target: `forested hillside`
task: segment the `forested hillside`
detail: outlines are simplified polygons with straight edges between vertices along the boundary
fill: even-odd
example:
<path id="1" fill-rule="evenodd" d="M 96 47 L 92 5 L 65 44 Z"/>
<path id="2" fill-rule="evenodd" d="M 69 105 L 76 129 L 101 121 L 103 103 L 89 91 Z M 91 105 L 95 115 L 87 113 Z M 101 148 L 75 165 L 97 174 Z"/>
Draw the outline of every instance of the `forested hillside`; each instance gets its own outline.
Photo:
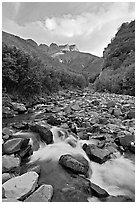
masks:
<path id="1" fill-rule="evenodd" d="M 96 80 L 95 85 L 97 91 L 104 91 L 106 90 L 114 93 L 134 95 L 135 93 L 135 21 L 133 21 L 129 23 L 123 23 L 116 34 L 114 38 L 112 39 L 110 44 L 105 49 L 103 54 L 103 58 L 102 71 L 98 79 Z"/>
<path id="2" fill-rule="evenodd" d="M 3 42 L 2 53 L 2 84 L 3 90 L 7 90 L 5 91 L 12 94 L 18 94 L 23 96 L 24 97 L 29 97 L 38 94 L 40 95 L 44 93 L 51 93 L 51 92 L 59 90 L 61 88 L 71 88 L 69 87 L 78 88 L 84 88 L 87 84 L 86 80 L 84 76 L 80 74 L 76 74 L 68 70 L 62 69 L 53 69 L 53 67 L 47 66 L 44 63 L 41 59 L 36 56 L 35 57 L 19 49 L 14 46 L 8 46 L 4 43 Z"/>

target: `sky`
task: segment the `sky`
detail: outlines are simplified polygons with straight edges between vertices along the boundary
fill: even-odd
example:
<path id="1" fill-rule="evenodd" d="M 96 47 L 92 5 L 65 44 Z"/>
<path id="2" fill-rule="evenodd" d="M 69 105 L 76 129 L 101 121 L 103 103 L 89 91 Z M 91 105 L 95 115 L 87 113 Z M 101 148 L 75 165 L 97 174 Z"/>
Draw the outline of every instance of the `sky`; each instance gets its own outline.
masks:
<path id="1" fill-rule="evenodd" d="M 25 39 L 30 38 L 34 40 L 39 44 L 47 44 L 48 46 L 53 42 L 59 45 L 64 44 L 76 44 L 80 51 L 88 52 L 95 55 L 99 56 L 103 56 L 103 51 L 104 49 L 115 35 L 118 29 L 123 22 L 129 22 L 135 19 L 135 2 L 69 2 L 2 2 L 2 30 L 12 34 L 17 35 Z"/>

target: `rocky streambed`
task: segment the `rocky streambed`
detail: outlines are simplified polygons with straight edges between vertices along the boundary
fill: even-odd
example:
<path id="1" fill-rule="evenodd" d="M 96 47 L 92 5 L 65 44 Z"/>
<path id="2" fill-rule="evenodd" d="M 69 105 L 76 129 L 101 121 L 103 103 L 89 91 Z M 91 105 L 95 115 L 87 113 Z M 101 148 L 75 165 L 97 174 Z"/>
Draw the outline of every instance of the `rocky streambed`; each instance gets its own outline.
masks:
<path id="1" fill-rule="evenodd" d="M 3 111 L 2 150 L 2 195 L 3 201 L 31 202 L 88 202 L 86 201 L 94 202 L 98 201 L 105 202 L 127 202 L 134 201 L 135 167 L 135 98 L 130 96 L 104 93 L 94 93 L 88 88 L 83 91 L 61 91 L 58 93 L 41 100 L 36 104 L 31 105 L 21 104 L 11 100 L 7 97 L 3 97 Z"/>

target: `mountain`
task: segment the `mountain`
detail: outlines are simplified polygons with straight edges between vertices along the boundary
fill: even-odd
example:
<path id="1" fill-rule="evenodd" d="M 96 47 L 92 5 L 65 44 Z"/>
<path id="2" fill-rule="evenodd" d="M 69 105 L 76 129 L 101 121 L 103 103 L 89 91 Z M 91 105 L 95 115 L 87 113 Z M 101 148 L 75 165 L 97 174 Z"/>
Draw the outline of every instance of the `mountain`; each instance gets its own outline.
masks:
<path id="1" fill-rule="evenodd" d="M 110 44 L 108 44 L 107 48 L 104 49 L 103 56 L 102 71 L 99 77 L 95 82 L 96 90 L 101 91 L 108 90 L 108 91 L 120 94 L 125 94 L 134 95 L 135 93 L 135 21 L 131 21 L 130 23 L 123 23 L 118 30 L 114 38 L 112 39 Z"/>
<path id="2" fill-rule="evenodd" d="M 81 74 L 85 73 L 90 77 L 100 73 L 101 69 L 102 58 L 96 56 L 88 53 L 80 52 L 75 44 L 71 45 L 66 44 L 64 45 L 58 45 L 55 43 L 51 43 L 50 46 L 43 44 L 38 45 L 34 40 L 30 39 L 26 40 L 14 35 L 4 32 L 2 32 L 2 42 L 7 45 L 10 46 L 14 46 L 19 49 L 35 57 L 36 56 L 40 58 L 46 66 L 52 68 L 56 70 L 61 70 L 63 69 L 71 71 L 75 73 Z"/>

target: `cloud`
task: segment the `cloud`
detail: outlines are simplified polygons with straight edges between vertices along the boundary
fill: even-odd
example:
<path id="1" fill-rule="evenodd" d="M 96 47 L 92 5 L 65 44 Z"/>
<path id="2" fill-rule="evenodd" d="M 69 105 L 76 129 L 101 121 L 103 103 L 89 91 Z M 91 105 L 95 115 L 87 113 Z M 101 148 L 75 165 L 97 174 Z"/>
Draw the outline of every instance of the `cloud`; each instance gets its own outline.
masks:
<path id="1" fill-rule="evenodd" d="M 127 3 L 111 3 L 106 5 L 105 3 L 100 6 L 96 5 L 95 9 L 91 12 L 85 9 L 79 14 L 74 14 L 70 13 L 57 16 L 52 16 L 50 17 L 45 15 L 45 20 L 38 20 L 31 22 L 29 21 L 24 24 L 19 24 L 13 19 L 3 19 L 3 30 L 20 36 L 24 38 L 31 38 L 38 43 L 44 43 L 49 45 L 50 43 L 55 42 L 58 44 L 74 43 L 78 45 L 79 50 L 89 52 L 90 52 L 101 57 L 104 49 L 110 41 L 117 31 L 118 27 L 124 22 L 130 21 L 130 20 L 134 19 L 135 14 L 134 11 L 134 7 L 131 8 L 131 4 L 126 2 Z M 16 4 L 16 10 L 19 14 L 20 10 L 20 4 Z"/>

